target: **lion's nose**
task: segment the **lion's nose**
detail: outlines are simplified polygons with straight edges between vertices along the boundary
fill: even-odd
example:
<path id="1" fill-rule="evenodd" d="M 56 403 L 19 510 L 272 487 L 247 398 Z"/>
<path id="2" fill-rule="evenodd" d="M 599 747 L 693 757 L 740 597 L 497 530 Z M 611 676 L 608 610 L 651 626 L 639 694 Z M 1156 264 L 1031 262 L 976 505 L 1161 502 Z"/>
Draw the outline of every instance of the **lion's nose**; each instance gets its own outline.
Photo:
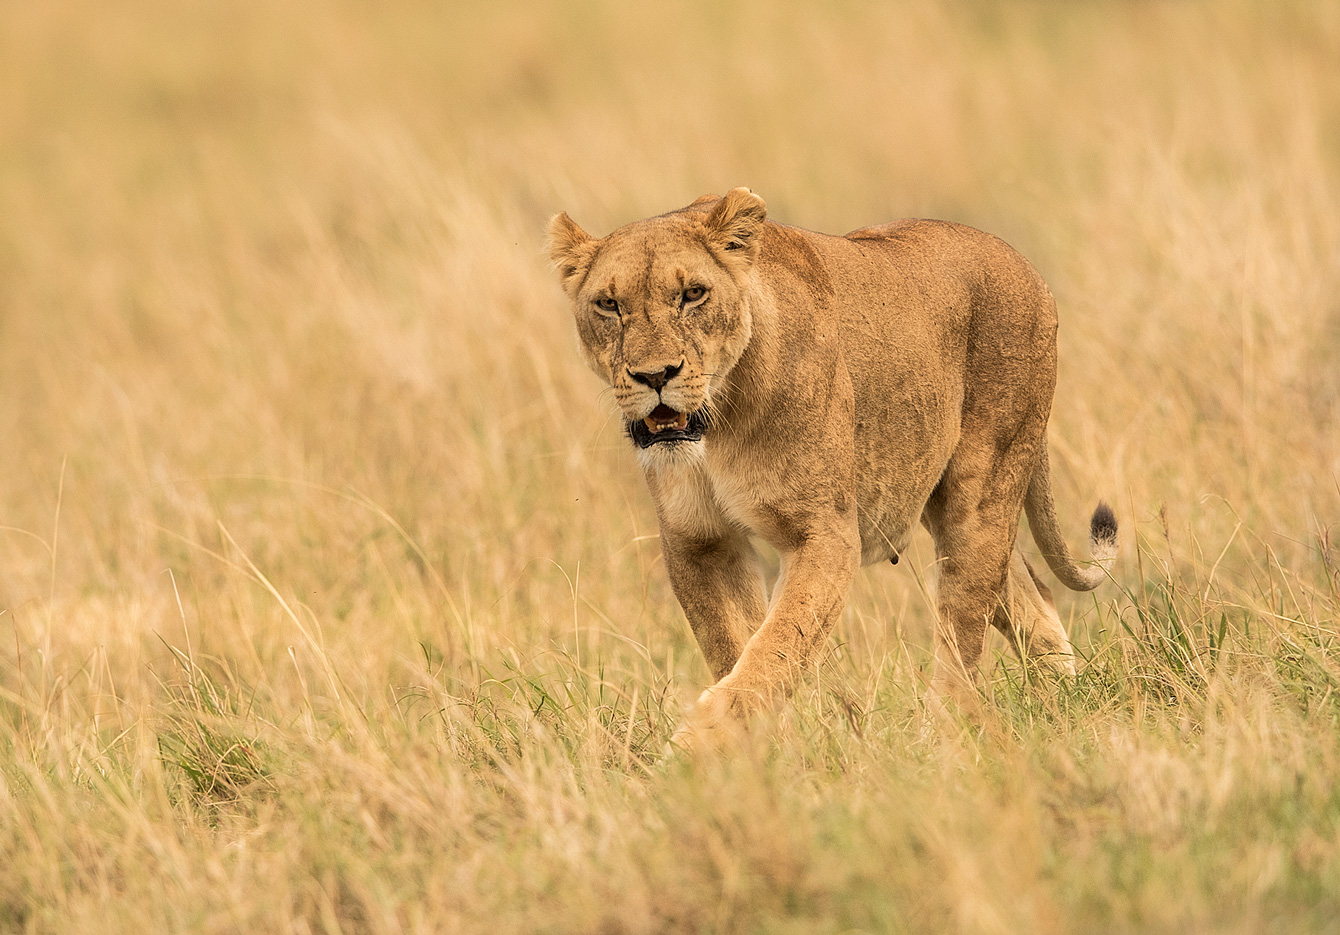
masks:
<path id="1" fill-rule="evenodd" d="M 672 379 L 682 370 L 683 362 L 679 365 L 669 366 L 660 371 L 648 372 L 642 372 L 628 371 L 632 379 L 650 387 L 659 392 Z"/>

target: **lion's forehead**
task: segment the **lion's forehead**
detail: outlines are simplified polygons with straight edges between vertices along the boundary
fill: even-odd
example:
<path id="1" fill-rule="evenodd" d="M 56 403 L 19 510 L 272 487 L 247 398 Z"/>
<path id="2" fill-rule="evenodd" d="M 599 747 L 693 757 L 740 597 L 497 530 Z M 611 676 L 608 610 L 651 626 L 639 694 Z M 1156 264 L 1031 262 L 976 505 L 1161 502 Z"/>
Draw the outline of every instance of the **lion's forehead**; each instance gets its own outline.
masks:
<path id="1" fill-rule="evenodd" d="M 588 284 L 591 289 L 613 292 L 623 296 L 656 296 L 672 294 L 689 280 L 697 280 L 713 276 L 718 267 L 700 238 L 676 225 L 631 225 L 614 232 L 606 239 L 588 277 Z"/>

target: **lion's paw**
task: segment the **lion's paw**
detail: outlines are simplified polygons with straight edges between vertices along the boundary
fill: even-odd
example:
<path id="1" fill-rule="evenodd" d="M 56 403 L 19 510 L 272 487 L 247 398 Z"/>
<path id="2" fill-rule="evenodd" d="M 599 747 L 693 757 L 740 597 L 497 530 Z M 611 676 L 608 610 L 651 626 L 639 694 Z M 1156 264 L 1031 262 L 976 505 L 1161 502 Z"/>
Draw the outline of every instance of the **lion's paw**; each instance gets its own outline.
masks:
<path id="1" fill-rule="evenodd" d="M 734 675 L 729 675 L 703 691 L 671 739 L 671 748 L 691 753 L 701 750 L 719 748 L 733 735 L 743 729 L 749 716 L 762 706 L 762 695 L 757 691 L 742 687 Z"/>

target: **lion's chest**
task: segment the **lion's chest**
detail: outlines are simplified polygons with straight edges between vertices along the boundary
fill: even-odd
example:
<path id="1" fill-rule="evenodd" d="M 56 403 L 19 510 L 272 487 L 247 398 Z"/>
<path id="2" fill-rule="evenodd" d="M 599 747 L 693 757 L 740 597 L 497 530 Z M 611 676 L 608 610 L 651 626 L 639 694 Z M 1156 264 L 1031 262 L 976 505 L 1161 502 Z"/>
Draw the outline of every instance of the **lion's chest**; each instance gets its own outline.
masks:
<path id="1" fill-rule="evenodd" d="M 679 534 L 702 539 L 712 539 L 745 530 L 784 550 L 790 537 L 785 517 L 769 501 L 767 490 L 776 488 L 776 480 L 749 470 L 738 471 L 724 470 L 719 466 L 698 461 L 692 464 L 677 465 L 672 469 L 659 471 L 648 477 L 662 522 Z"/>

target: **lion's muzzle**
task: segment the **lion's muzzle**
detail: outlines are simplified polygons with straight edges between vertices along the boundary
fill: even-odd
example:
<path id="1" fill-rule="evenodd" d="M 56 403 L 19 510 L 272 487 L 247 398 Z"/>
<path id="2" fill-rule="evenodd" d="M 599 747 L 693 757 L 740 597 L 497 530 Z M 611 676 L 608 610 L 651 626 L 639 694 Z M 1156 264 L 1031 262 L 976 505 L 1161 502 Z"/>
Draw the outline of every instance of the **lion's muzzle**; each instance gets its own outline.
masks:
<path id="1" fill-rule="evenodd" d="M 630 437 L 637 446 L 644 449 L 656 444 L 664 443 L 697 441 L 701 439 L 706 428 L 706 419 L 700 411 L 689 413 L 679 412 L 664 404 L 660 404 L 644 419 L 628 423 L 627 429 Z"/>

